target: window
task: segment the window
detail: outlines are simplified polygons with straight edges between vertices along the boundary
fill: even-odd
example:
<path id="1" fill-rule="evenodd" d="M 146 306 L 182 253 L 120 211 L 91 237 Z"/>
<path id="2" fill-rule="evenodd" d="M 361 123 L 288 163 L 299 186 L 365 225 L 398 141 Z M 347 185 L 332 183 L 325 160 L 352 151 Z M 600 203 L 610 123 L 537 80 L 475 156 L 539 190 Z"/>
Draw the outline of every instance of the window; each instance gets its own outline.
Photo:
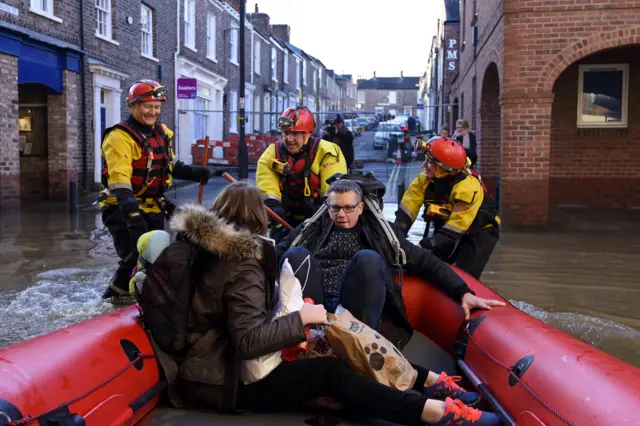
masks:
<path id="1" fill-rule="evenodd" d="M 301 88 L 300 81 L 300 72 L 301 74 L 300 67 L 300 60 L 298 59 L 296 59 L 296 85 L 297 89 L 299 89 Z"/>
<path id="2" fill-rule="evenodd" d="M 112 39 L 112 30 L 111 7 L 111 0 L 96 0 L 96 35 L 100 36 L 107 39 Z"/>
<path id="3" fill-rule="evenodd" d="M 141 7 L 141 52 L 143 56 L 153 57 L 153 13 L 151 9 L 147 6 L 143 4 Z"/>
<path id="4" fill-rule="evenodd" d="M 307 72 L 306 61 L 303 60 L 302 65 L 303 71 L 302 69 L 303 77 L 303 83 L 306 87 L 307 83 Z"/>
<path id="5" fill-rule="evenodd" d="M 317 70 L 313 70 L 313 87 L 314 89 L 317 88 Z"/>
<path id="6" fill-rule="evenodd" d="M 230 54 L 229 59 L 233 64 L 238 65 L 238 31 L 239 31 L 238 27 L 234 27 L 229 31 L 230 35 Z"/>
<path id="7" fill-rule="evenodd" d="M 323 77 L 322 68 L 320 68 L 319 71 L 319 88 L 322 88 L 323 84 Z"/>
<path id="8" fill-rule="evenodd" d="M 258 38 L 254 42 L 254 72 L 259 75 L 261 74 L 260 70 L 261 64 L 261 53 L 260 48 L 261 44 Z"/>
<path id="9" fill-rule="evenodd" d="M 184 0 L 184 45 L 190 49 L 195 50 L 195 0 Z"/>
<path id="10" fill-rule="evenodd" d="M 216 61 L 216 19 L 215 15 L 209 14 L 207 16 L 207 58 L 211 60 Z"/>
<path id="11" fill-rule="evenodd" d="M 230 121 L 229 126 L 229 131 L 233 133 L 237 133 L 237 111 L 238 107 L 237 106 L 238 102 L 237 95 L 237 91 L 231 89 L 230 93 L 229 100 Z"/>
<path id="12" fill-rule="evenodd" d="M 284 77 L 284 81 L 285 83 L 289 83 L 288 78 L 288 73 L 289 69 L 288 64 L 289 58 L 288 51 L 285 50 L 284 52 L 283 71 Z"/>
<path id="13" fill-rule="evenodd" d="M 272 47 L 271 52 L 271 71 L 272 79 L 273 81 L 277 81 L 277 52 L 275 47 Z"/>
<path id="14" fill-rule="evenodd" d="M 388 97 L 388 103 L 391 104 L 396 104 L 397 102 L 397 92 L 395 91 L 390 91 Z"/>
<path id="15" fill-rule="evenodd" d="M 63 20 L 55 16 L 54 15 L 54 0 L 30 0 L 30 6 L 29 11 L 57 22 L 62 24 Z"/>
<path id="16" fill-rule="evenodd" d="M 199 96 L 196 99 L 195 124 L 195 138 L 198 140 L 206 138 L 208 129 L 208 120 L 209 100 Z"/>
<path id="17" fill-rule="evenodd" d="M 357 94 L 357 102 L 361 104 L 364 104 L 365 102 L 365 92 L 363 91 L 358 91 Z"/>
<path id="18" fill-rule="evenodd" d="M 578 111 L 577 127 L 627 127 L 628 102 L 628 74 L 629 64 L 608 64 L 606 65 L 579 65 Z"/>

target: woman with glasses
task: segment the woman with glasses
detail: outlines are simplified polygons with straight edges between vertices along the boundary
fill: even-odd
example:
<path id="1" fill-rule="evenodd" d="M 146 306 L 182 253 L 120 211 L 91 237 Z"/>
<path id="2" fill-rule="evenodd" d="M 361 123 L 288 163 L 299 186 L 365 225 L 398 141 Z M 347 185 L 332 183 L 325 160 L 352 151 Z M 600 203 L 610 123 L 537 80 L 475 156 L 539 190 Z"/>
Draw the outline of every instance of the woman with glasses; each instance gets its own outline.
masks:
<path id="1" fill-rule="evenodd" d="M 188 166 L 179 161 L 173 165 L 174 158 L 171 143 L 174 134 L 168 127 L 158 121 L 166 96 L 167 89 L 154 80 L 139 80 L 130 87 L 127 98 L 130 114 L 128 119 L 105 130 L 101 148 L 102 164 L 101 178 L 103 189 L 99 198 L 103 222 L 112 235 L 116 251 L 120 259 L 119 265 L 102 298 L 118 298 L 129 295 L 129 280 L 138 256 L 136 245 L 139 237 L 148 231 L 164 229 L 164 219 L 172 212 L 171 203 L 163 196 L 173 178 L 207 182 L 210 174 L 207 169 Z"/>

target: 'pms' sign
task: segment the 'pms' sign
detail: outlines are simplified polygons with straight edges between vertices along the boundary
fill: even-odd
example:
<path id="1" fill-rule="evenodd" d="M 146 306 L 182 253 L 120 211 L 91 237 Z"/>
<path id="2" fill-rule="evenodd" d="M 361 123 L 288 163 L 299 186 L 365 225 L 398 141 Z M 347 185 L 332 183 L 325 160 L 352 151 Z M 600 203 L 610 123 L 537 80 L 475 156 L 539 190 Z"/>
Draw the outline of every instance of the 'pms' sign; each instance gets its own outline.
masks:
<path id="1" fill-rule="evenodd" d="M 456 63 L 458 59 L 457 39 L 449 39 L 448 41 L 447 54 L 447 58 L 448 70 L 452 71 L 456 69 Z"/>

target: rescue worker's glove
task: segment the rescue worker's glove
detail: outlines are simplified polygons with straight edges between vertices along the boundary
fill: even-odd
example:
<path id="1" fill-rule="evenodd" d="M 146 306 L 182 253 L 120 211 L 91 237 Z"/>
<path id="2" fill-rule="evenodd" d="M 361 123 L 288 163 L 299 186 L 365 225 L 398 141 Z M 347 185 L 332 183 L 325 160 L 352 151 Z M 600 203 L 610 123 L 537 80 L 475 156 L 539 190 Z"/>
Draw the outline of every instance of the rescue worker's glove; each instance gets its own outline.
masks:
<path id="1" fill-rule="evenodd" d="M 430 250 L 433 250 L 432 242 L 430 238 L 424 237 L 419 243 L 420 247 Z"/>
<path id="2" fill-rule="evenodd" d="M 175 179 L 190 180 L 197 182 L 202 182 L 206 184 L 208 182 L 210 175 L 210 171 L 206 168 L 189 166 L 185 164 L 181 161 L 177 161 L 173 168 L 172 174 Z"/>
<path id="3" fill-rule="evenodd" d="M 122 188 L 111 191 L 117 200 L 119 209 L 122 213 L 126 221 L 128 231 L 134 247 L 140 236 L 149 231 L 147 223 L 140 209 L 137 201 L 133 194 L 132 190 Z"/>

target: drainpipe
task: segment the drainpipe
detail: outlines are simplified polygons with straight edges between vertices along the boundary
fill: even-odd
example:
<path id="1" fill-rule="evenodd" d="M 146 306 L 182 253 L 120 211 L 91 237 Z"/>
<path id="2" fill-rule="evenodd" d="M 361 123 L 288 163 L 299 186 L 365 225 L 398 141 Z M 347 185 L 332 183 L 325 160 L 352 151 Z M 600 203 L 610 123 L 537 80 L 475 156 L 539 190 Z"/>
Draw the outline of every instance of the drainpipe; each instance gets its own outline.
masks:
<path id="1" fill-rule="evenodd" d="M 83 110 L 85 109 L 86 105 L 86 63 L 85 44 L 84 42 L 85 38 L 84 25 L 85 1 L 81 1 L 80 32 L 81 36 L 80 43 L 82 61 L 81 64 L 81 103 Z M 88 165 L 88 140 L 86 130 L 87 125 L 86 112 L 87 111 L 83 111 L 81 120 L 82 130 L 82 186 L 85 194 L 89 192 L 88 183 L 88 175 L 87 171 Z"/>
<path id="2" fill-rule="evenodd" d="M 174 139 L 174 154 L 180 161 L 180 146 L 179 139 L 180 137 L 178 125 L 179 121 L 179 117 L 177 91 L 178 65 L 178 58 L 180 50 L 181 31 L 180 30 L 180 6 L 181 2 L 177 1 L 176 15 L 177 37 L 177 41 L 176 48 L 174 52 L 174 126 L 175 130 Z"/>

